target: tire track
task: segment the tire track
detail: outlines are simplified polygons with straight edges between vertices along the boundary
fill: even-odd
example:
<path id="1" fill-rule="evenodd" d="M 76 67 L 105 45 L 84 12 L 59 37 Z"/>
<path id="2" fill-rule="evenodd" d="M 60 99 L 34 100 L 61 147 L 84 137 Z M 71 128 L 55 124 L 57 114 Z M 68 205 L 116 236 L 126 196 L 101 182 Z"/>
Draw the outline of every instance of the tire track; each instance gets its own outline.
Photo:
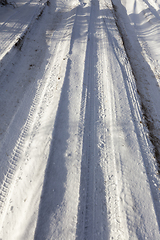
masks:
<path id="1" fill-rule="evenodd" d="M 95 61 L 93 57 L 95 54 L 95 35 L 94 37 L 95 31 L 95 22 L 96 14 L 95 9 L 98 9 L 97 5 L 97 1 L 92 0 L 91 5 L 90 15 L 90 19 L 88 31 L 88 40 L 87 44 L 86 55 L 84 75 L 84 80 L 87 86 L 86 102 L 85 117 L 84 121 L 85 127 L 84 125 L 83 147 L 82 154 L 85 158 L 81 161 L 86 161 L 86 171 L 84 175 L 84 169 L 81 169 L 82 174 L 81 178 L 83 178 L 86 173 L 86 181 L 85 185 L 80 186 L 84 189 L 85 187 L 85 199 L 84 201 L 85 205 L 85 209 L 83 209 L 84 215 L 84 227 L 83 231 L 84 235 L 82 239 L 94 239 L 94 233 L 95 211 L 94 201 L 95 195 L 95 145 L 94 147 L 95 141 L 95 98 L 94 94 L 95 82 L 94 71 Z"/>
<path id="2" fill-rule="evenodd" d="M 132 72 L 136 80 L 137 91 L 140 97 L 142 110 L 144 119 L 144 123 L 148 129 L 149 136 L 150 140 L 153 145 L 158 167 L 159 172 L 160 158 L 160 150 L 159 145 L 160 141 L 158 133 L 160 128 L 160 124 L 158 120 L 159 114 L 154 103 L 159 100 L 159 90 L 156 86 L 158 82 L 156 78 L 157 72 L 154 70 L 159 68 L 158 65 L 154 68 L 154 63 L 152 67 L 152 65 L 148 55 L 143 47 L 141 42 L 136 34 L 132 35 L 130 32 L 133 26 L 126 24 L 126 20 L 128 20 L 127 13 L 125 9 L 121 4 L 117 7 L 113 0 L 112 0 L 116 18 L 116 23 L 123 42 L 124 47 L 132 69 Z M 152 94 L 153 88 L 155 93 L 154 95 Z M 124 14 L 123 19 L 121 14 Z M 129 25 L 132 26 L 129 29 Z M 149 84 L 151 80 L 152 84 Z"/>
<path id="3" fill-rule="evenodd" d="M 134 49 L 130 48 L 131 40 L 126 34 L 127 29 L 125 25 L 122 21 L 121 17 L 116 9 L 116 7 L 112 2 L 115 12 L 116 20 L 116 24 L 118 28 L 119 33 L 122 39 L 127 58 L 126 64 L 123 58 L 123 54 L 119 48 L 118 52 L 115 47 L 117 57 L 120 61 L 122 70 L 126 76 L 124 78 L 124 82 L 129 103 L 132 114 L 132 118 L 137 135 L 137 141 L 139 145 L 142 156 L 142 164 L 144 168 L 144 172 L 146 173 L 147 181 L 149 184 L 148 188 L 151 196 L 153 206 L 152 207 L 154 213 L 157 220 L 156 224 L 160 228 L 159 224 L 160 220 L 159 208 L 159 192 L 158 188 L 159 184 L 159 180 L 155 173 L 155 172 L 159 172 L 159 140 L 157 137 L 158 128 L 159 126 L 156 122 L 155 111 L 152 100 L 150 95 L 146 93 L 143 89 L 147 88 L 147 84 L 145 83 L 149 82 L 149 79 L 156 80 L 151 78 L 152 71 L 149 66 L 149 65 L 140 54 L 135 55 L 137 52 L 133 54 Z M 158 164 L 158 167 L 157 167 L 152 154 L 154 154 Z M 138 98 L 137 91 L 140 97 L 140 102 Z M 141 81 L 143 82 L 143 86 L 141 85 Z M 155 93 L 159 89 L 155 89 Z M 138 214 L 141 214 L 140 209 Z M 138 45 L 139 52 L 141 52 Z M 139 64 L 136 63 L 137 59 Z M 142 73 L 140 72 L 142 68 Z M 151 152 L 154 151 L 155 153 Z M 153 144 L 153 146 L 150 145 Z"/>
<path id="4" fill-rule="evenodd" d="M 104 17 L 104 22 L 106 26 L 106 31 L 109 38 L 110 45 L 113 49 L 113 57 L 110 57 L 110 63 L 111 73 L 113 76 L 113 94 L 114 98 L 112 100 L 113 117 L 113 122 L 115 125 L 115 131 L 119 133 L 120 136 L 113 136 L 113 141 L 115 149 L 115 153 L 119 183 L 118 189 L 120 198 L 121 211 L 125 212 L 127 227 L 129 235 L 136 239 L 148 237 L 157 239 L 159 235 L 158 231 L 156 229 L 158 225 L 159 219 L 157 214 L 158 210 L 157 208 L 158 204 L 155 200 L 159 195 L 155 188 L 154 184 L 158 184 L 154 173 L 155 169 L 152 153 L 150 151 L 150 144 L 147 138 L 142 122 L 142 114 L 137 94 L 135 80 L 131 70 L 131 68 L 122 44 L 120 44 L 121 40 L 117 28 L 114 29 L 109 27 L 106 23 L 106 19 Z M 141 207 L 144 203 L 146 210 L 148 207 L 148 202 L 142 203 L 144 202 L 143 198 L 150 198 L 150 203 L 151 215 L 146 216 L 146 211 L 141 209 Z M 145 189 L 148 189 L 148 193 L 146 197 L 140 192 L 136 192 L 134 187 L 137 183 L 140 187 L 145 185 Z M 130 176 L 132 167 L 127 164 L 128 158 L 132 159 L 133 170 L 136 169 L 136 164 L 139 166 L 135 172 L 135 177 Z M 148 219 L 154 219 L 155 224 L 152 225 L 152 233 L 146 228 Z M 114 79 L 118 79 L 114 70 L 117 63 L 118 63 L 121 74 L 119 74 L 119 81 L 115 81 Z M 129 156 L 126 158 L 127 150 L 124 145 L 128 145 L 129 152 Z M 128 115 L 129 122 L 123 119 L 123 115 Z M 150 168 L 151 176 L 148 174 Z M 128 129 L 130 129 L 130 133 L 127 133 Z M 122 73 L 122 82 L 120 76 Z M 123 89 L 119 92 L 120 87 Z M 121 128 L 123 129 L 123 133 L 121 132 Z M 141 175 L 141 179 L 139 179 L 140 173 Z M 120 142 L 123 142 L 122 147 Z M 116 94 L 119 90 L 118 95 Z"/>
<path id="5" fill-rule="evenodd" d="M 45 238 L 46 239 L 65 239 L 65 235 L 70 239 L 75 239 L 76 212 L 77 212 L 79 181 L 79 167 L 81 155 L 81 143 L 82 141 L 78 134 L 78 127 L 80 115 L 80 100 L 82 88 L 83 70 L 83 66 L 87 37 L 86 33 L 88 29 L 88 14 L 89 8 L 78 6 L 77 8 L 75 20 L 70 41 L 70 46 L 65 75 L 60 98 L 58 103 L 58 107 L 52 137 L 50 152 L 45 173 L 43 188 L 39 210 L 39 215 L 35 235 L 35 239 Z M 79 59 L 79 54 L 81 60 L 77 62 Z M 77 46 L 79 50 L 77 54 Z"/>
<path id="6" fill-rule="evenodd" d="M 109 228 L 108 231 L 108 239 L 128 239 L 128 232 L 127 225 L 125 220 L 126 216 L 120 201 L 120 192 L 122 188 L 121 178 L 117 158 L 117 152 L 115 138 L 115 134 L 118 135 L 118 128 L 116 132 L 115 123 L 116 118 L 115 113 L 116 112 L 115 105 L 115 92 L 118 93 L 119 89 L 115 89 L 113 82 L 115 78 L 118 82 L 120 73 L 117 68 L 116 61 L 112 70 L 112 65 L 110 65 L 110 61 L 112 61 L 112 55 L 114 51 L 111 46 L 114 40 L 116 28 L 114 19 L 112 6 L 110 1 L 105 2 L 101 1 L 100 7 L 101 11 L 100 25 L 101 27 L 99 43 L 99 52 L 101 48 L 103 51 L 99 57 L 99 61 L 100 63 L 98 67 L 100 73 L 99 88 L 98 95 L 99 93 L 99 99 L 101 99 L 101 108 L 104 110 L 98 115 L 102 116 L 102 122 L 99 130 L 101 134 L 102 144 L 101 153 L 102 157 L 101 160 L 102 170 L 104 178 L 104 184 L 106 196 L 107 214 L 107 219 Z M 118 72 L 116 77 L 112 72 Z M 114 38 L 110 40 L 110 34 Z M 113 47 L 117 49 L 117 45 Z M 117 121 L 117 129 L 119 124 Z"/>
<path id="7" fill-rule="evenodd" d="M 106 68 L 108 64 L 108 57 L 109 52 L 106 51 L 108 43 L 108 34 L 106 34 L 103 16 L 106 13 L 108 23 L 113 27 L 111 8 L 108 4 L 107 9 L 99 8 L 99 1 L 92 1 L 92 7 L 91 11 L 88 41 L 86 56 L 84 78 L 84 87 L 82 95 L 82 107 L 84 119 L 83 147 L 82 154 L 81 172 L 80 193 L 77 227 L 77 239 L 108 239 L 112 238 L 119 239 L 127 239 L 128 237 L 127 226 L 125 220 L 126 215 L 121 213 L 119 193 L 121 186 L 118 181 L 115 151 L 113 136 L 113 122 L 115 117 L 113 113 L 114 109 L 113 102 L 114 90 L 112 84 L 112 76 Z"/>
<path id="8" fill-rule="evenodd" d="M 26 152 L 30 149 L 32 143 L 35 136 L 36 135 L 31 133 L 37 132 L 41 124 L 40 122 L 42 117 L 44 113 L 43 105 L 47 104 L 49 102 L 49 98 L 55 94 L 58 99 L 57 92 L 60 92 L 61 86 L 63 83 L 63 81 L 59 82 L 59 80 L 53 82 L 51 76 L 57 78 L 59 77 L 55 76 L 60 74 L 58 70 L 52 72 L 51 67 L 52 66 L 54 70 L 57 69 L 57 63 L 59 60 L 63 61 L 63 64 L 67 64 L 62 60 L 67 50 L 67 46 L 64 46 L 63 42 L 66 37 L 71 30 L 69 28 L 62 32 L 61 38 L 52 45 L 52 52 L 53 56 L 50 57 L 50 61 L 46 67 L 46 63 L 44 60 L 45 70 L 42 77 L 40 72 L 37 77 L 38 81 L 37 86 L 32 88 L 31 94 L 27 93 L 25 97 L 12 122 L 9 127 L 14 129 L 16 124 L 15 122 L 17 117 L 23 116 L 23 106 L 28 100 L 28 98 L 33 98 L 33 101 L 29 111 L 28 117 L 24 125 L 21 130 L 14 148 L 10 156 L 6 159 L 8 162 L 8 169 L 4 175 L 0 190 L 0 209 L 1 217 L 0 226 L 2 226 L 6 214 L 10 199 L 13 193 L 16 180 L 22 165 L 24 164 L 23 160 L 27 161 L 25 156 Z M 61 50 L 63 44 L 63 52 Z M 46 99 L 46 92 L 48 97 Z M 7 135 L 5 141 L 9 136 Z M 57 34 L 55 33 L 52 38 Z M 52 93 L 56 91 L 56 93 Z"/>
<path id="9" fill-rule="evenodd" d="M 154 177 L 148 177 L 149 158 L 152 158 L 149 147 L 149 143 L 145 135 L 143 127 L 140 123 L 141 119 L 141 111 L 137 96 L 135 83 L 113 15 L 113 9 L 109 0 L 106 8 L 104 1 L 92 0 L 90 4 L 78 6 L 74 11 L 70 29 L 63 32 L 62 37 L 58 32 L 52 38 L 50 53 L 53 57 L 47 58 L 48 64 L 39 85 L 25 125 L 22 130 L 18 141 L 11 157 L 10 166 L 3 184 L 0 200 L 2 204 L 2 213 L 6 214 L 6 208 L 13 192 L 14 184 L 20 168 L 26 165 L 21 160 L 27 158 L 27 153 L 31 157 L 29 171 L 33 165 L 37 174 L 42 165 L 45 173 L 40 175 L 45 178 L 40 180 L 43 186 L 38 185 L 36 177 L 34 179 L 39 188 L 38 193 L 40 200 L 34 207 L 39 208 L 38 217 L 34 222 L 36 227 L 34 239 L 67 239 L 71 240 L 106 239 L 158 239 L 158 223 L 153 199 L 159 196 L 153 193 Z M 22 238 L 26 235 L 27 230 L 18 232 L 22 224 L 14 229 L 17 234 L 21 234 Z M 32 156 L 36 151 L 35 146 L 41 148 L 40 155 Z M 66 56 L 66 51 L 68 60 L 64 64 L 63 60 Z M 46 154 L 45 164 L 41 155 Z M 25 226 L 33 223 L 30 219 Z M 62 28 L 66 27 L 64 18 Z M 47 155 L 44 150 L 45 146 L 48 150 Z M 28 214 L 22 213 L 23 219 Z M 63 45 L 68 34 L 67 43 Z M 25 205 L 25 211 L 30 210 L 28 205 L 28 209 Z M 4 236 L 12 236 L 11 232 Z M 47 124 L 51 124 L 47 130 Z M 15 192 L 21 190 L 15 188 Z M 31 194 L 37 194 L 37 190 Z M 47 116 L 52 117 L 49 121 Z M 22 188 L 23 184 L 17 185 Z M 7 231 L 7 225 L 4 231 Z"/>
<path id="10" fill-rule="evenodd" d="M 82 95 L 82 107 L 84 119 L 83 147 L 82 154 L 81 172 L 80 193 L 77 227 L 77 239 L 108 239 L 112 237 L 119 239 L 125 239 L 123 234 L 124 228 L 121 227 L 120 221 L 118 195 L 117 190 L 116 169 L 113 141 L 111 136 L 112 114 L 112 107 L 108 104 L 106 107 L 106 100 L 109 104 L 112 98 L 110 85 L 108 82 L 106 90 L 106 78 L 110 78 L 105 70 L 105 63 L 107 66 L 107 62 L 105 54 L 108 55 L 105 50 L 106 46 L 106 37 L 103 32 L 103 28 L 104 23 L 102 18 L 103 10 L 99 9 L 99 1 L 92 1 L 92 7 L 90 17 L 90 21 L 88 41 L 85 64 L 84 79 L 84 87 Z M 104 53 L 101 53 L 101 49 Z"/>
<path id="11" fill-rule="evenodd" d="M 107 235 L 106 229 L 107 229 L 106 211 L 105 196 L 103 182 L 103 176 L 99 162 L 97 150 L 97 135 L 96 122 L 99 121 L 98 111 L 99 103 L 97 89 L 97 80 L 96 78 L 97 70 L 96 66 L 97 62 L 97 40 L 95 35 L 96 29 L 97 20 L 99 12 L 99 5 L 98 1 L 93 0 L 91 3 L 90 18 L 88 32 L 88 39 L 86 53 L 84 74 L 83 81 L 83 87 L 81 109 L 81 114 L 83 117 L 84 126 L 83 131 L 83 139 L 82 158 L 81 169 L 80 190 L 79 205 L 78 209 L 77 230 L 77 239 L 105 239 Z M 98 197 L 99 191 L 101 198 Z M 98 177 L 95 175 L 98 174 Z"/>
<path id="12" fill-rule="evenodd" d="M 23 155 L 26 147 L 25 144 L 26 143 L 31 132 L 33 127 L 33 123 L 36 121 L 37 115 L 37 111 L 39 111 L 39 104 L 44 94 L 44 90 L 45 88 L 41 86 L 42 83 L 41 83 L 38 90 L 35 96 L 26 122 L 21 132 L 18 140 L 17 141 L 16 145 L 10 158 L 8 170 L 4 178 L 0 191 L 0 200 L 1 204 L 0 206 L 1 210 L 1 214 L 3 214 L 1 217 L 1 225 L 5 216 L 8 204 L 14 187 L 15 181 L 17 177 L 18 171 L 19 170 L 22 163 L 21 160 L 24 156 Z"/>

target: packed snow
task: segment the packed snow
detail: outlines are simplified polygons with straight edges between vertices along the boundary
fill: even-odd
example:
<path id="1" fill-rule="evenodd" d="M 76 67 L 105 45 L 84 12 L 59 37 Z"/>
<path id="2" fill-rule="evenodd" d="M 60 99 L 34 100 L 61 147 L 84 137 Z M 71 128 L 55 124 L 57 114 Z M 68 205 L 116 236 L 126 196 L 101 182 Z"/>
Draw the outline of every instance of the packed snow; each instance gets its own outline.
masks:
<path id="1" fill-rule="evenodd" d="M 16 0 L 14 5 L 8 4 L 0 7 L 0 239 L 7 240 L 73 240 L 98 240 L 102 239 L 127 240 L 160 240 L 160 235 L 160 135 L 160 114 L 159 110 L 160 94 L 160 0 L 52 0 L 48 1 L 26 0 Z"/>

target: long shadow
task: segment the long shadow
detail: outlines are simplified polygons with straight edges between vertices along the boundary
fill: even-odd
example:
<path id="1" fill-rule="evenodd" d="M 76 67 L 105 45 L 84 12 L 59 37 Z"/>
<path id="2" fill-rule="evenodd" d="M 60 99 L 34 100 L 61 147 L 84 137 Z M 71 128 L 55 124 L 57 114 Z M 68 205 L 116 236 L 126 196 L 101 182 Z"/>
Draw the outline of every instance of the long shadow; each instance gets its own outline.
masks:
<path id="1" fill-rule="evenodd" d="M 51 148 L 45 175 L 42 197 L 40 205 L 40 210 L 37 228 L 35 235 L 35 238 L 40 239 L 46 239 L 47 233 L 49 229 L 48 227 L 52 221 L 52 218 L 56 211 L 58 205 L 60 205 L 63 200 L 65 189 L 64 183 L 66 182 L 67 169 L 65 165 L 66 159 L 64 155 L 67 146 L 68 132 L 68 124 L 69 112 L 67 107 L 68 105 L 69 76 L 70 72 L 71 60 L 68 60 L 67 69 L 65 76 L 63 87 L 58 109 L 57 116 L 55 123 L 55 130 L 53 133 L 53 139 L 51 144 Z M 45 37 L 42 43 L 42 40 L 37 44 L 36 49 L 32 48 L 32 53 L 31 60 L 35 62 L 30 62 L 35 64 L 35 69 L 33 71 L 33 76 L 38 74 L 38 78 L 34 78 L 33 81 L 38 82 L 39 79 L 43 79 L 44 74 L 46 70 L 46 63 L 48 62 L 41 60 L 44 58 L 49 57 L 46 59 L 52 59 L 50 51 L 48 50 L 48 46 L 46 42 L 44 42 Z M 24 109 L 24 113 L 20 117 L 18 123 L 19 124 L 16 130 L 16 134 L 12 135 L 11 142 L 12 140 L 12 145 L 15 144 L 25 120 L 28 116 L 28 114 L 36 93 L 38 83 L 35 83 L 34 88 L 32 88 L 31 96 Z M 15 56 L 19 61 L 15 63 L 17 69 L 22 64 L 26 63 L 29 57 L 26 52 L 26 57 L 23 56 L 24 50 L 22 47 L 22 51 L 19 51 Z M 12 67 L 8 66 L 9 70 L 5 70 L 2 74 L 5 76 L 2 82 L 4 87 L 10 86 L 10 90 L 14 90 L 11 88 L 11 84 L 6 76 L 6 71 L 9 72 L 9 77 L 11 78 L 13 74 L 11 70 L 15 68 L 11 66 Z M 64 28 L 72 22 L 73 18 L 73 14 L 75 14 L 75 8 L 70 11 L 65 13 L 63 11 L 63 16 L 66 20 Z M 28 66 L 23 66 L 24 75 L 21 72 L 21 81 L 26 89 L 28 84 L 24 79 L 27 72 L 29 77 L 30 75 L 28 72 L 32 71 L 32 70 L 28 70 Z M 21 88 L 16 82 L 12 81 L 13 86 L 17 84 L 15 88 L 19 94 L 20 99 L 22 99 L 24 92 Z M 0 162 L 0 166 L 3 170 L 4 176 L 8 166 L 4 159 L 2 157 L 3 162 Z M 38 46 L 41 50 L 40 53 L 39 58 L 43 58 L 36 64 L 36 60 L 35 55 L 38 51 Z M 46 33 L 50 29 L 47 24 L 45 24 L 43 29 L 44 37 Z M 6 100 L 6 96 L 4 92 L 4 103 Z M 7 98 L 8 103 L 13 99 Z M 12 118 L 9 114 L 8 119 Z M 6 156 L 6 148 L 4 153 Z M 23 45 L 28 46 L 27 43 Z M 43 81 L 43 87 L 45 84 Z M 1 178 L 4 177 L 2 174 Z M 9 61 L 8 65 L 11 63 Z M 14 79 L 17 81 L 17 78 Z M 6 112 L 6 109 L 3 110 Z M 2 102 L 2 96 L 1 99 Z"/>
<path id="2" fill-rule="evenodd" d="M 56 118 L 54 128 L 49 157 L 45 173 L 44 183 L 40 202 L 38 220 L 36 228 L 35 235 L 34 239 L 47 239 L 48 235 L 54 237 L 54 233 L 55 229 L 50 227 L 53 223 L 53 221 L 59 222 L 57 211 L 59 211 L 63 201 L 65 192 L 66 191 L 65 184 L 67 179 L 67 175 L 68 171 L 66 167 L 67 162 L 69 156 L 66 156 L 66 152 L 68 144 L 67 141 L 70 136 L 68 132 L 69 126 L 69 118 L 71 117 L 68 109 L 69 103 L 69 96 L 71 67 L 72 61 L 68 59 L 64 81 L 62 89 Z M 78 33 L 77 28 L 83 21 L 83 16 L 81 14 L 80 5 L 77 10 L 71 38 L 69 54 L 72 54 L 72 50 L 74 43 L 75 39 L 79 38 L 81 42 L 79 31 Z"/>
<path id="3" fill-rule="evenodd" d="M 134 40 L 136 43 L 136 50 L 137 48 L 136 54 L 139 53 L 136 57 L 135 52 L 133 46 L 132 46 L 130 41 L 122 28 L 118 20 L 116 23 L 123 41 L 124 47 L 130 63 L 134 77 L 135 77 L 136 81 L 137 92 L 139 93 L 141 103 L 141 107 L 143 114 L 144 115 L 146 124 L 149 130 L 149 133 L 150 139 L 154 147 L 156 159 L 157 159 L 158 166 L 160 166 L 160 140 L 158 136 L 156 136 L 157 132 L 154 120 L 151 115 L 152 113 L 152 107 L 149 102 L 144 93 L 141 84 L 142 81 L 143 83 L 143 79 L 150 77 L 151 78 L 153 82 L 151 83 L 156 83 L 156 79 L 152 77 L 154 76 L 154 75 L 149 65 L 144 59 L 142 55 L 141 56 L 142 51 L 141 47 L 138 41 L 134 35 Z M 134 109 L 133 103 L 130 99 L 130 93 L 128 83 L 128 78 L 126 74 L 125 66 L 123 66 L 119 59 L 119 58 L 114 46 L 118 46 L 117 40 L 111 35 L 110 31 L 106 28 L 107 33 L 110 37 L 113 46 L 113 50 L 116 58 L 122 71 L 124 78 L 124 82 L 126 89 L 126 90 L 131 108 L 132 116 L 134 125 L 137 133 L 139 132 L 138 122 L 134 121 L 134 113 L 132 109 Z M 160 216 L 159 211 L 157 205 L 154 200 L 154 199 L 158 198 L 156 188 L 153 182 L 152 176 L 148 176 L 152 197 L 158 224 L 160 230 L 159 219 L 160 221 Z M 143 147 L 144 144 L 140 135 L 137 135 L 138 140 L 144 162 L 144 165 L 146 169 L 146 173 L 148 172 L 146 159 L 148 158 L 146 153 Z M 125 16 L 125 19 L 128 19 L 128 25 L 130 21 L 125 8 L 121 4 L 121 8 L 123 9 L 123 16 Z M 113 5 L 115 10 L 117 13 L 117 9 L 115 5 Z M 132 32 L 132 29 L 134 33 L 133 27 L 134 26 L 130 26 Z M 145 70 L 148 74 L 146 77 Z M 143 75 L 142 77 L 142 73 L 143 71 Z M 138 60 L 138 65 L 137 63 Z M 143 65 L 143 70 L 142 68 Z"/>
<path id="4" fill-rule="evenodd" d="M 154 108 L 157 109 L 152 104 L 155 104 L 152 102 L 151 104 L 150 100 L 151 99 L 146 98 L 147 94 L 146 90 L 148 86 L 147 85 L 150 84 L 150 80 L 153 86 L 157 86 L 157 81 L 155 77 L 154 78 L 154 73 L 149 65 L 142 55 L 143 50 L 138 41 L 137 36 L 132 34 L 132 43 L 130 39 L 127 35 L 127 33 L 125 29 L 125 24 L 123 27 L 119 21 L 117 21 L 117 25 L 122 38 L 125 50 L 131 65 L 133 74 L 135 77 L 136 81 L 137 91 L 139 94 L 141 101 L 141 105 L 144 117 L 145 117 L 145 121 L 149 131 L 150 140 L 152 143 L 154 147 L 155 156 L 157 160 L 157 162 L 159 169 L 159 173 L 160 171 L 160 139 L 158 134 L 159 130 L 159 126 L 157 129 L 157 123 L 155 117 Z M 123 13 L 124 18 L 127 19 L 127 23 L 129 26 L 130 32 L 134 33 L 135 32 L 134 27 L 130 24 L 130 20 L 128 15 L 127 14 L 126 10 L 122 4 L 121 3 L 120 7 Z M 155 95 L 159 96 L 159 91 L 158 87 L 153 89 L 155 90 Z M 118 19 L 117 7 L 113 4 L 117 18 Z M 133 47 L 132 44 L 133 43 L 134 43 Z M 146 89 L 144 86 L 146 85 Z"/>
<path id="5" fill-rule="evenodd" d="M 96 122 L 99 117 L 96 110 L 95 111 L 96 106 L 99 106 L 99 101 L 95 91 L 96 86 L 97 82 L 96 75 L 97 70 L 96 66 L 98 61 L 97 54 L 97 40 L 95 36 L 96 26 L 100 28 L 100 22 L 98 18 L 100 15 L 99 2 L 93 0 L 92 3 L 90 13 L 90 20 L 88 32 L 88 39 L 86 53 L 84 74 L 83 81 L 82 101 L 81 108 L 85 108 L 84 126 L 81 168 L 80 186 L 79 199 L 78 214 L 77 223 L 76 240 L 87 239 L 91 239 L 95 238 L 101 232 L 102 239 L 107 239 L 108 234 L 107 227 L 107 207 L 104 203 L 102 211 L 101 204 L 106 202 L 105 190 L 103 173 L 101 168 L 98 163 L 99 161 L 98 154 L 95 153 L 98 151 L 98 146 L 95 144 L 96 140 L 98 141 L 96 133 Z M 98 195 L 98 190 L 101 189 L 101 199 L 98 200 L 98 208 L 97 207 L 95 202 L 94 202 Z M 101 218 L 98 222 L 95 215 L 97 211 L 99 217 L 101 213 Z M 95 181 L 95 177 L 97 177 L 97 173 L 99 177 L 98 182 L 98 187 Z M 83 106 L 86 99 L 86 107 Z M 100 209 L 100 213 L 98 210 L 96 209 Z M 93 55 L 93 51 L 94 53 L 94 58 Z"/>
<path id="6" fill-rule="evenodd" d="M 66 166 L 65 152 L 67 148 L 66 143 L 69 136 L 68 131 L 68 121 L 69 115 L 67 107 L 68 103 L 68 96 L 67 91 L 69 88 L 69 81 L 70 65 L 71 63 L 69 59 L 67 67 L 67 70 L 64 82 L 63 87 L 56 118 L 51 146 L 47 167 L 46 169 L 44 182 L 39 211 L 38 221 L 35 234 L 35 239 L 47 239 L 47 236 L 50 231 L 50 224 L 52 223 L 52 219 L 61 203 L 63 200 L 65 189 L 64 183 L 66 182 L 67 171 Z"/>
<path id="7" fill-rule="evenodd" d="M 149 35 L 149 36 L 155 32 L 157 36 L 157 30 L 160 30 L 159 21 L 159 19 L 152 14 L 150 15 L 153 16 L 149 18 L 149 21 L 145 16 L 146 13 L 150 14 L 151 12 L 149 8 L 147 9 L 146 9 L 142 11 L 138 14 L 133 13 L 128 16 L 134 24 L 135 29 L 138 31 L 138 35 L 141 37 L 145 36 L 145 33 Z M 147 21 L 146 22 L 142 24 L 139 24 L 142 22 L 141 18 L 142 18 Z M 150 27 L 149 25 L 150 23 Z"/>
<path id="8" fill-rule="evenodd" d="M 46 71 L 46 55 L 48 59 L 52 58 L 52 54 L 47 42 L 52 37 L 53 41 L 57 41 L 57 37 L 51 36 L 59 25 L 65 29 L 73 22 L 75 12 L 75 8 L 70 11 L 63 12 L 63 17 L 66 21 L 64 25 L 60 24 L 62 19 L 59 17 L 60 13 L 55 14 L 54 12 L 51 13 L 56 16 L 53 19 L 53 23 L 48 24 L 48 22 L 43 26 L 42 33 L 42 38 L 38 39 L 35 35 L 36 31 L 34 30 L 35 26 L 39 29 L 40 21 L 35 22 L 33 28 L 25 36 L 19 47 L 14 48 L 14 54 L 7 54 L 3 59 L 4 67 L 1 61 L 0 72 L 0 89 L 1 101 L 0 112 L 1 116 L 0 123 L 0 139 L 2 138 L 7 128 L 18 108 L 21 104 L 21 100 L 24 96 L 31 84 L 33 86 L 30 95 L 29 101 L 23 112 L 24 116 L 23 118 L 26 119 L 30 110 L 30 107 L 35 96 L 39 79 L 42 79 L 45 71 Z M 24 119 L 21 125 L 21 121 L 19 121 L 19 130 L 24 124 Z M 8 107 L 12 108 L 12 110 L 8 111 L 7 110 Z M 50 32 L 50 37 L 45 33 Z M 16 92 L 16 97 L 10 97 L 14 95 Z M 12 139 L 13 145 L 16 141 Z M 54 5 L 51 9 L 53 12 L 54 9 Z M 54 22 L 56 18 L 58 21 Z M 18 50 L 20 46 L 21 51 Z M 26 40 L 27 37 L 30 40 Z M 66 38 L 63 39 L 66 41 Z"/>
<path id="9" fill-rule="evenodd" d="M 147 0 L 143 0 L 147 5 L 152 13 L 156 18 L 160 20 L 160 16 L 159 15 L 155 9 Z"/>

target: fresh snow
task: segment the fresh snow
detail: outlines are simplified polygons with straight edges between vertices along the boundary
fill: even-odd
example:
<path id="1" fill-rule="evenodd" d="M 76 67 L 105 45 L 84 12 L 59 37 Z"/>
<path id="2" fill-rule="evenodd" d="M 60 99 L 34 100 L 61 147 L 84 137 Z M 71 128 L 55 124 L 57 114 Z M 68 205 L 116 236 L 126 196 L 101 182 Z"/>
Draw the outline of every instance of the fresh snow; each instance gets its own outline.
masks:
<path id="1" fill-rule="evenodd" d="M 83 239 L 90 240 L 96 239 L 133 240 L 139 239 L 160 240 L 160 183 L 157 164 L 159 147 L 160 119 L 159 107 L 160 97 L 160 44 L 159 40 L 160 32 L 160 0 L 88 0 L 24 1 L 16 0 L 17 8 L 10 5 L 0 7 L 0 157 L 0 239 L 7 240 L 61 240 Z"/>

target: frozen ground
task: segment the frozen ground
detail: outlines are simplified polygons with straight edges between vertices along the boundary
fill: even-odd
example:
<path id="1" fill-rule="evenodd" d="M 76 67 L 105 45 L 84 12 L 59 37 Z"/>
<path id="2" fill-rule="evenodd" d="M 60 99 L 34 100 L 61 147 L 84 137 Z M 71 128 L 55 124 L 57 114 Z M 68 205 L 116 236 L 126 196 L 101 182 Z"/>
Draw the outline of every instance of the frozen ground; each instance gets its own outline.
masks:
<path id="1" fill-rule="evenodd" d="M 159 192 L 160 184 L 158 172 L 160 120 L 159 106 L 160 98 L 160 48 L 159 44 L 160 28 L 160 2 L 152 0 L 112 0 L 72 1 L 58 0 L 49 3 L 34 1 L 25 2 L 21 1 L 17 2 L 18 8 L 10 6 L 0 7 L 0 57 L 1 61 L 0 70 L 0 239 L 7 240 L 37 240 L 64 239 L 91 240 L 95 239 L 134 240 L 160 240 L 160 196 Z"/>

